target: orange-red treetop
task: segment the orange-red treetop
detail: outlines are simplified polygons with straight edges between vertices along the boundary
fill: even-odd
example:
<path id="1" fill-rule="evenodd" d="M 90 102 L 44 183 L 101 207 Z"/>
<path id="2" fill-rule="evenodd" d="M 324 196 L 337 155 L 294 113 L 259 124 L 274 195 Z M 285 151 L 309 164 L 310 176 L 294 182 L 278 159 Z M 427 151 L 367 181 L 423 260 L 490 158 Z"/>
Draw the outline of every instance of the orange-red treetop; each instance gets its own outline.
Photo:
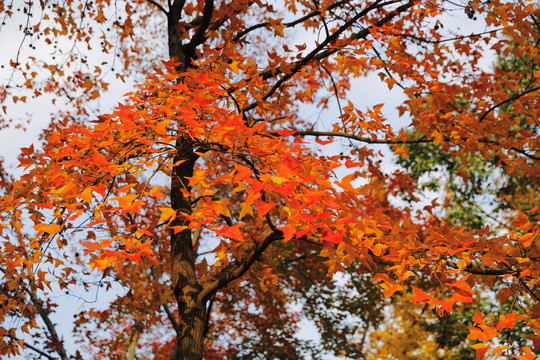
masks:
<path id="1" fill-rule="evenodd" d="M 62 289 L 78 282 L 85 263 L 117 280 L 139 295 L 133 321 L 160 321 L 160 305 L 172 299 L 168 285 L 171 256 L 169 237 L 190 232 L 199 289 L 194 301 L 205 302 L 233 280 L 246 276 L 258 279 L 263 290 L 279 282 L 276 265 L 306 243 L 313 245 L 331 273 L 357 262 L 374 272 L 388 298 L 398 291 L 410 291 L 409 282 L 417 276 L 429 276 L 422 289 L 413 286 L 414 302 L 426 302 L 450 314 L 456 303 L 472 303 L 475 284 L 493 285 L 495 275 L 506 278 L 500 294 L 501 303 L 521 292 L 530 304 L 525 314 L 516 315 L 511 305 L 488 320 L 478 313 L 468 339 L 482 341 L 476 347 L 480 358 L 491 339 L 522 320 L 539 335 L 538 288 L 540 253 L 537 209 L 513 209 L 506 228 L 476 230 L 453 226 L 437 215 L 442 207 L 436 201 L 420 210 L 390 202 L 390 196 L 413 192 L 416 185 L 405 173 L 383 173 L 373 144 L 392 144 L 396 153 L 407 158 L 406 143 L 433 142 L 451 150 L 454 157 L 465 154 L 494 160 L 505 174 L 538 177 L 538 90 L 540 85 L 538 11 L 528 2 L 470 1 L 462 11 L 477 23 L 485 23 L 486 32 L 462 32 L 451 22 L 453 4 L 445 1 L 286 1 L 278 8 L 259 1 L 200 2 L 67 2 L 63 8 L 54 2 L 20 6 L 43 12 L 42 20 L 23 30 L 31 33 L 37 47 L 57 41 L 76 44 L 71 50 L 55 49 L 64 61 L 17 56 L 12 62 L 14 84 L 19 80 L 34 97 L 50 91 L 70 106 L 53 118 L 43 137 L 43 149 L 24 148 L 19 160 L 25 174 L 7 186 L 2 202 L 3 237 L 1 267 L 7 289 L 28 288 L 18 295 L 22 298 L 46 291 L 54 276 Z M 377 104 L 354 104 L 349 101 L 338 118 L 329 120 L 322 131 L 298 112 L 300 103 L 326 108 L 328 93 L 346 99 L 351 79 L 377 73 L 390 89 L 400 87 L 406 97 L 398 112 L 409 117 L 420 138 L 394 132 L 381 108 L 387 99 L 381 98 Z M 113 66 L 118 77 L 144 74 L 145 79 L 112 113 L 89 118 L 92 100 L 100 98 L 107 86 L 103 72 Z M 513 51 L 529 58 L 534 70 L 525 77 L 522 71 L 507 72 L 484 65 L 486 53 L 506 57 Z M 89 48 L 117 54 L 119 64 L 93 65 L 84 55 Z M 16 86 L 1 88 L 6 114 L 11 103 L 24 100 Z M 178 207 L 168 199 L 176 191 L 192 208 Z M 24 313 L 27 303 L 11 298 L 11 310 Z M 15 19 L 15 6 L 3 4 L 4 16 Z M 209 251 L 215 256 L 211 262 L 196 253 Z M 166 51 L 185 56 L 167 61 Z M 176 21 L 173 40 L 167 21 Z M 346 141 L 353 146 L 332 153 Z M 192 173 L 178 172 L 191 162 Z M 503 338 L 496 352 L 506 352 Z M 142 273 L 147 283 L 139 288 Z M 179 5 L 182 16 L 173 16 Z M 513 111 L 499 111 L 510 104 Z M 1 320 L 9 314 L 0 309 Z M 169 43 L 159 42 L 169 34 Z"/>

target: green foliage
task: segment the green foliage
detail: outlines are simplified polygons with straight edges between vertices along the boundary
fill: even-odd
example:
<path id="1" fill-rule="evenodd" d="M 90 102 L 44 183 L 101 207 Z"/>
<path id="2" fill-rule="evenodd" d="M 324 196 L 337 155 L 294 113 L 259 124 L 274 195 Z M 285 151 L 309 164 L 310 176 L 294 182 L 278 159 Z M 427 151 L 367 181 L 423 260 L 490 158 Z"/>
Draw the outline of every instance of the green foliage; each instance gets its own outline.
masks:
<path id="1" fill-rule="evenodd" d="M 359 267 L 353 265 L 347 269 L 347 273 L 340 280 L 326 283 L 315 283 L 308 289 L 303 306 L 306 317 L 314 321 L 318 328 L 321 335 L 321 343 L 324 349 L 336 356 L 344 356 L 355 359 L 361 357 L 368 341 L 368 332 L 377 328 L 384 319 L 383 309 L 388 303 L 383 294 L 382 288 L 374 283 L 371 275 L 363 272 Z"/>

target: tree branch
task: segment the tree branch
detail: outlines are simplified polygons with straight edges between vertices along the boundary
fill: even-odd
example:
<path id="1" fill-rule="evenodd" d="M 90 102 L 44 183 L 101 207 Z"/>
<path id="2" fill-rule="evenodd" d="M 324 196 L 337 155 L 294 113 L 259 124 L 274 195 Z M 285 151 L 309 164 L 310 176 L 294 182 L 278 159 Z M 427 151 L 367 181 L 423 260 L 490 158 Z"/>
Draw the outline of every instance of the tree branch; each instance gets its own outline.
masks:
<path id="1" fill-rule="evenodd" d="M 503 30 L 503 28 L 498 28 L 500 29 L 496 29 L 479 33 L 467 35 L 468 36 L 461 36 L 453 38 L 450 38 L 438 40 L 430 40 L 413 35 L 407 34 L 401 34 L 397 33 L 392 35 L 397 37 L 401 37 L 413 39 L 421 42 L 433 44 L 437 44 L 446 42 L 462 40 L 463 39 L 490 34 L 493 33 Z"/>
<path id="2" fill-rule="evenodd" d="M 494 269 L 478 267 L 469 264 L 462 270 L 471 274 L 480 275 L 493 275 L 497 276 L 511 274 L 515 274 L 517 271 L 510 269 Z M 447 264 L 453 269 L 459 269 L 459 267 L 453 262 L 449 260 L 446 260 Z"/>
<path id="3" fill-rule="evenodd" d="M 306 130 L 304 131 L 297 131 L 291 134 L 293 136 L 314 136 L 316 137 L 323 136 L 347 138 L 361 142 L 372 144 L 408 144 L 427 143 L 431 143 L 434 141 L 425 137 L 425 136 L 419 139 L 411 140 L 395 140 L 375 139 L 362 137 L 352 134 L 340 132 L 331 132 Z M 540 156 L 531 155 L 524 150 L 514 147 L 508 148 L 527 157 L 534 160 L 540 160 Z M 501 146 L 499 142 L 487 139 L 479 139 L 478 141 L 482 143 L 489 143 Z M 282 136 L 275 132 L 269 133 L 274 136 Z M 444 137 L 445 142 L 451 140 L 449 137 Z"/>
<path id="4" fill-rule="evenodd" d="M 125 346 L 124 351 L 122 358 L 122 359 L 127 360 L 133 360 L 135 357 L 135 352 L 140 334 L 141 332 L 141 328 L 140 330 L 141 325 L 139 321 L 136 321 L 131 334 L 129 338 L 129 343 Z"/>
<path id="5" fill-rule="evenodd" d="M 264 22 L 262 23 L 256 24 L 247 28 L 240 32 L 234 37 L 232 41 L 235 42 L 252 31 L 264 27 L 271 25 L 271 22 Z M 313 17 L 321 14 L 320 10 L 316 10 L 302 17 L 290 22 L 284 23 L 283 24 L 284 27 L 293 27 Z M 331 10 L 335 8 L 350 2 L 350 0 L 344 0 L 338 1 L 333 3 L 332 5 L 327 8 L 327 10 Z"/>
<path id="6" fill-rule="evenodd" d="M 335 137 L 346 138 L 354 140 L 371 144 L 406 144 L 429 143 L 434 141 L 427 138 L 425 136 L 419 139 L 411 140 L 395 140 L 375 139 L 357 136 L 357 135 L 342 132 L 322 131 L 304 130 L 306 131 L 297 131 L 290 136 L 311 136 L 318 137 L 322 136 Z M 277 132 L 270 133 L 275 136 L 280 136 Z"/>
<path id="7" fill-rule="evenodd" d="M 62 360 L 68 360 L 68 357 L 65 351 L 63 344 L 58 335 L 56 331 L 55 326 L 49 318 L 47 310 L 45 310 L 37 296 L 31 289 L 27 288 L 26 291 L 29 295 L 31 300 L 39 314 L 44 322 L 55 345 L 55 349 L 58 354 Z"/>
<path id="8" fill-rule="evenodd" d="M 486 118 L 488 114 L 495 110 L 497 108 L 505 104 L 513 101 L 516 100 L 525 95 L 531 93 L 540 89 L 540 85 L 539 87 L 534 87 L 530 89 L 524 91 L 520 93 L 510 97 L 509 98 L 494 105 L 489 109 L 485 112 L 482 115 L 479 119 L 479 122 L 481 122 Z"/>
<path id="9" fill-rule="evenodd" d="M 303 68 L 312 61 L 323 59 L 337 52 L 341 48 L 330 48 L 322 51 L 326 46 L 338 39 L 341 34 L 350 28 L 362 17 L 373 10 L 387 5 L 396 3 L 398 1 L 390 1 L 382 3 L 379 0 L 366 8 L 344 24 L 329 37 L 328 37 L 307 55 L 296 63 L 290 72 L 286 74 L 280 79 L 262 96 L 262 100 L 266 100 L 273 94 L 287 81 L 291 78 Z M 351 40 L 356 40 L 367 37 L 371 28 L 381 26 L 393 19 L 398 14 L 414 6 L 414 2 L 408 2 L 393 11 L 378 21 L 370 27 L 356 33 L 351 36 Z M 261 74 L 263 80 L 273 77 L 282 72 L 276 69 L 272 69 Z M 251 110 L 258 106 L 259 101 L 255 101 L 247 105 L 241 110 L 246 111 Z"/>
<path id="10" fill-rule="evenodd" d="M 166 313 L 168 318 L 172 325 L 176 333 L 179 334 L 179 330 L 180 331 L 178 323 L 175 318 L 173 313 L 171 311 L 166 303 L 163 303 L 162 305 Z"/>
<path id="11" fill-rule="evenodd" d="M 168 11 L 162 6 L 160 4 L 153 0 L 144 0 L 151 4 L 155 6 L 166 15 L 168 15 Z"/>
<path id="12" fill-rule="evenodd" d="M 28 348 L 34 351 L 40 355 L 45 357 L 49 359 L 50 360 L 56 360 L 58 359 L 54 357 L 32 345 L 23 340 L 23 346 Z M 15 341 L 20 341 L 16 337 L 9 334 L 7 334 L 3 336 L 5 336 L 10 338 L 14 340 Z"/>
<path id="13" fill-rule="evenodd" d="M 498 276 L 503 275 L 516 273 L 517 272 L 509 269 L 489 269 L 476 267 L 469 265 L 463 269 L 465 271 L 472 274 L 479 275 L 494 275 Z"/>
<path id="14" fill-rule="evenodd" d="M 244 260 L 235 262 L 227 266 L 220 271 L 212 278 L 203 284 L 203 290 L 198 294 L 198 303 L 204 303 L 208 300 L 220 289 L 227 286 L 230 282 L 235 280 L 244 275 L 259 257 L 268 247 L 272 243 L 277 240 L 283 239 L 283 232 L 279 230 L 275 230 L 263 240 L 260 244 L 256 244 L 255 248 L 250 252 Z"/>
<path id="15" fill-rule="evenodd" d="M 527 291 L 536 301 L 540 302 L 540 299 L 534 292 L 523 280 L 524 279 L 519 279 L 519 282 L 524 286 Z"/>
<path id="16" fill-rule="evenodd" d="M 327 73 L 332 83 L 334 91 L 334 96 L 335 94 L 337 104 L 339 109 L 340 115 L 343 115 L 343 112 L 339 96 L 337 85 L 334 79 L 332 74 L 323 64 L 319 62 L 319 64 L 323 70 Z"/>
<path id="17" fill-rule="evenodd" d="M 174 1 L 171 6 L 170 4 L 170 0 L 169 1 L 169 13 L 173 16 L 178 19 L 180 19 L 180 14 L 185 4 L 185 0 L 174 0 Z"/>
<path id="18" fill-rule="evenodd" d="M 205 0 L 205 3 L 202 16 L 201 23 L 197 29 L 188 46 L 194 51 L 195 47 L 199 45 L 204 42 L 205 36 L 204 36 L 212 18 L 213 11 L 214 7 L 214 0 Z"/>

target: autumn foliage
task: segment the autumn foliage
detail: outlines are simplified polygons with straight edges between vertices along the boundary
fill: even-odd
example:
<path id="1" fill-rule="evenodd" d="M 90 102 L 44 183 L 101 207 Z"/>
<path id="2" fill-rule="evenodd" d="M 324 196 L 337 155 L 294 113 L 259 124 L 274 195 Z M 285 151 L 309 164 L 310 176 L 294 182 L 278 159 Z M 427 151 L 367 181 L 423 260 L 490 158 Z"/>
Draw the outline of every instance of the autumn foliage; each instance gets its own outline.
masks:
<path id="1" fill-rule="evenodd" d="M 1 3 L 2 28 L 22 33 L 21 48 L 3 70 L 9 79 L 0 89 L 5 127 L 18 103 L 46 100 L 57 106 L 38 143 L 20 150 L 19 168 L 11 178 L 1 169 L 0 354 L 7 357 L 24 351 L 51 359 L 108 359 L 297 358 L 322 356 L 321 349 L 295 337 L 301 318 L 313 319 L 322 336 L 322 350 L 351 358 L 415 358 L 412 343 L 423 357 L 457 358 L 458 351 L 431 341 L 408 343 L 402 329 L 441 335 L 446 319 L 456 315 L 466 328 L 465 348 L 472 347 L 478 360 L 486 355 L 533 360 L 540 346 L 539 134 L 540 42 L 538 7 L 531 1 L 472 0 L 467 3 L 433 0 L 428 1 L 286 0 L 274 3 L 255 0 L 201 1 L 173 0 L 29 2 Z M 56 293 L 95 291 L 104 288 L 114 294 L 111 304 L 78 312 L 72 335 L 62 335 L 50 316 L 62 304 Z M 111 112 L 102 112 L 98 105 L 114 80 L 137 84 Z M 350 100 L 357 86 L 368 81 L 381 81 L 390 91 L 374 103 Z M 439 193 L 425 201 L 425 175 L 448 171 L 455 186 L 438 187 Z M 491 203 L 477 204 L 488 220 L 471 222 L 463 197 L 489 193 Z M 401 166 L 383 167 L 384 149 L 390 148 Z M 404 99 L 393 113 L 384 103 L 398 92 Z M 353 286 L 341 293 L 334 277 L 338 273 Z M 355 315 L 359 326 L 345 326 L 346 313 Z M 320 121 L 304 114 L 314 109 L 323 111 Z"/>

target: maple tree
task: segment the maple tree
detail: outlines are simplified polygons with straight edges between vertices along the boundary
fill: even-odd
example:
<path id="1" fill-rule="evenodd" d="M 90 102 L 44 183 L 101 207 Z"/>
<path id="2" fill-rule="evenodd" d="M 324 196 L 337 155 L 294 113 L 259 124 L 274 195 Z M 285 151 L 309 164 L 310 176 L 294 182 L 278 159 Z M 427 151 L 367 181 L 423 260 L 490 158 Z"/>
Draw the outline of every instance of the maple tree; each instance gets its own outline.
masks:
<path id="1" fill-rule="evenodd" d="M 23 346 L 46 358 L 195 359 L 208 358 L 301 358 L 308 345 L 293 336 L 300 316 L 287 308 L 291 303 L 332 286 L 332 273 L 347 270 L 382 287 L 382 295 L 367 285 L 356 303 L 338 302 L 337 306 L 356 313 L 366 325 L 383 321 L 370 310 L 392 297 L 431 308 L 440 318 L 462 311 L 483 296 L 482 289 L 496 289 L 499 306 L 476 308 L 466 335 L 478 359 L 489 353 L 531 360 L 540 341 L 538 206 L 531 199 L 537 179 L 540 142 L 538 137 L 540 61 L 537 6 L 527 1 L 472 0 L 463 4 L 446 1 L 316 1 L 285 0 L 274 4 L 258 1 L 173 0 L 28 2 L 21 5 L 1 2 L 2 28 L 12 26 L 24 35 L 18 52 L 11 58 L 9 82 L 0 88 L 5 125 L 12 106 L 44 97 L 59 105 L 38 146 L 22 147 L 19 159 L 22 174 L 11 180 L 2 170 L 0 351 L 4 356 L 18 354 Z M 507 179 L 522 179 L 517 191 L 499 196 L 505 203 L 505 226 L 490 228 L 484 224 L 451 221 L 440 213 L 452 202 L 421 204 L 417 191 L 422 185 L 412 166 L 393 171 L 383 170 L 375 146 L 388 145 L 406 162 L 421 143 L 452 160 L 452 175 L 467 185 L 475 159 L 483 159 Z M 68 349 L 50 316 L 57 305 L 53 291 L 83 291 L 95 285 L 120 292 L 106 309 L 89 309 L 76 316 L 74 333 L 80 346 L 75 352 Z M 414 132 L 393 129 L 383 107 L 385 98 L 372 105 L 347 101 L 354 80 L 373 75 L 406 98 L 397 110 Z M 339 318 L 319 313 L 315 304 L 306 314 L 316 320 L 334 353 L 362 357 L 363 347 L 352 344 L 353 329 L 330 329 Z M 110 114 L 100 114 L 98 100 L 107 94 L 109 72 L 123 82 L 132 79 L 139 84 Z M 333 96 L 340 114 L 320 125 L 304 118 L 300 110 L 305 104 L 328 110 Z M 525 60 L 521 66 L 488 68 L 482 63 L 490 53 L 506 58 L 512 53 Z M 484 30 L 472 33 L 451 24 L 456 10 Z M 525 327 L 529 332 L 518 346 L 511 335 Z M 41 52 L 24 55 L 23 44 Z M 31 333 L 36 342 L 23 340 L 22 333 Z M 99 60 L 91 56 L 91 49 L 100 52 Z"/>

